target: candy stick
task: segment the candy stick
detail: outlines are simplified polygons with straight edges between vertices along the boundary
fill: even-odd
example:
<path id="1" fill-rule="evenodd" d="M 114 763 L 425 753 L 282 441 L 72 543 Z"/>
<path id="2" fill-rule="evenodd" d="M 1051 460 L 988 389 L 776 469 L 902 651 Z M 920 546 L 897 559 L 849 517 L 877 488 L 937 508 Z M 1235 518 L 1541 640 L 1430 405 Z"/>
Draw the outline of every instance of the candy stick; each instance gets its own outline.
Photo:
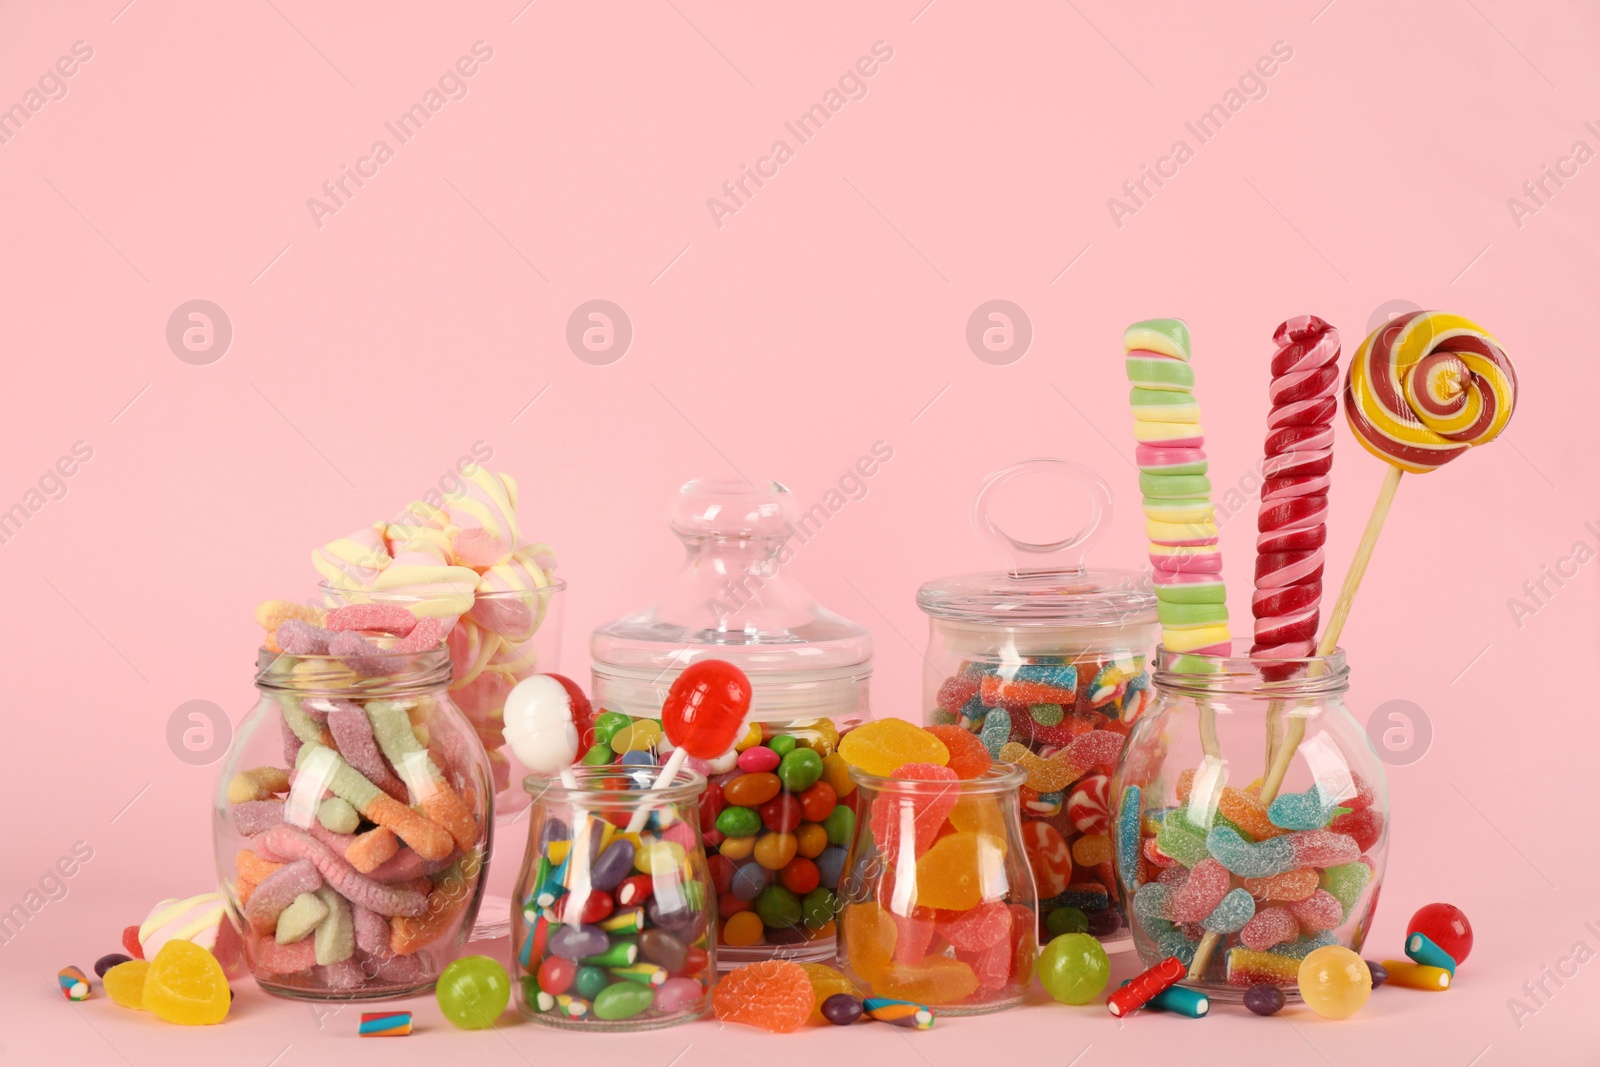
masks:
<path id="1" fill-rule="evenodd" d="M 1474 447 L 1489 443 L 1503 431 L 1514 411 L 1517 384 L 1513 365 L 1492 336 L 1474 322 L 1450 313 L 1417 311 L 1401 316 L 1367 336 L 1352 360 L 1345 383 L 1345 413 L 1356 437 L 1368 451 L 1391 465 L 1316 653 L 1321 658 L 1334 652 L 1404 472 L 1425 475 Z M 1269 804 L 1275 797 L 1306 729 L 1304 716 L 1291 716 L 1282 745 L 1266 777 L 1261 796 Z"/>

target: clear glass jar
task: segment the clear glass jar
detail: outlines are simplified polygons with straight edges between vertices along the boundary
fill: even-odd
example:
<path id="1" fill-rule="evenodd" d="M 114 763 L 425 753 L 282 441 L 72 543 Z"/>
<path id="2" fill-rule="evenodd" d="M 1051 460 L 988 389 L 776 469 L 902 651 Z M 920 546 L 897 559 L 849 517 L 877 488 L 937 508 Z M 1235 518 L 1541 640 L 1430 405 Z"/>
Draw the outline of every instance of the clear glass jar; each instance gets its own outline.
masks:
<path id="1" fill-rule="evenodd" d="M 910 1001 L 947 1015 L 981 1014 L 1019 1005 L 1030 983 L 1038 950 L 1038 904 L 1023 839 L 1017 793 L 1026 774 L 1016 766 L 996 763 L 978 779 L 926 781 L 878 777 L 853 768 L 863 812 L 847 862 L 840 939 L 840 965 L 866 995 Z"/>
<path id="2" fill-rule="evenodd" d="M 1006 570 L 959 575 L 927 583 L 918 591 L 918 604 L 930 619 L 923 692 L 926 725 L 958 725 L 981 737 L 993 758 L 1023 765 L 1026 777 L 1020 791 L 1024 836 L 1044 918 L 1059 907 L 1084 911 L 1089 931 L 1106 943 L 1126 940 L 1110 842 L 1109 781 L 1124 738 L 1150 697 L 1146 653 L 1156 640 L 1156 601 L 1142 576 L 1129 572 L 1088 569 L 1082 561 L 1112 509 L 1109 488 L 1093 471 L 1063 460 L 1036 459 L 994 472 L 981 484 L 972 508 L 972 525 L 1011 562 Z M 1092 510 L 1088 524 L 1074 536 L 1047 545 L 1019 540 L 1002 531 L 990 512 L 1002 489 L 1019 479 L 1066 480 L 1086 496 Z"/>
<path id="3" fill-rule="evenodd" d="M 1135 946 L 1146 965 L 1174 955 L 1191 968 L 1187 984 L 1236 1002 L 1252 984 L 1275 984 L 1296 998 L 1299 961 L 1317 947 L 1334 943 L 1359 952 L 1369 928 L 1385 867 L 1389 808 L 1385 771 L 1365 732 L 1343 705 L 1349 673 L 1342 650 L 1320 658 L 1259 660 L 1172 654 L 1158 652 L 1154 703 L 1132 732 L 1112 787 L 1118 869 L 1128 896 Z"/>
<path id="4" fill-rule="evenodd" d="M 303 999 L 361 999 L 405 996 L 431 988 L 440 970 L 461 953 L 478 908 L 492 830 L 492 783 L 483 747 L 447 693 L 450 659 L 443 645 L 424 652 L 381 651 L 351 659 L 260 651 L 256 682 L 262 697 L 240 726 L 214 794 L 214 835 L 220 876 L 249 965 L 262 990 Z M 394 639 L 372 636 L 381 647 Z"/>
<path id="5" fill-rule="evenodd" d="M 513 917 L 512 942 L 519 1009 L 538 1023 L 560 1028 L 601 1032 L 655 1029 L 697 1019 L 706 1013 L 715 976 L 715 898 L 701 838 L 697 800 L 707 784 L 700 774 L 681 770 L 663 790 L 649 790 L 653 774 L 607 767 L 574 767 L 566 784 L 558 777 L 529 776 L 524 786 L 532 798 L 527 851 L 515 891 L 521 906 Z M 626 827 L 641 808 L 652 813 L 642 832 L 628 834 Z"/>
<path id="6" fill-rule="evenodd" d="M 840 736 L 867 715 L 873 641 L 867 630 L 820 607 L 790 573 L 790 562 L 806 538 L 806 524 L 783 485 L 696 480 L 681 487 L 669 523 L 686 548 L 685 566 L 655 605 L 598 628 L 591 639 L 595 736 L 584 762 L 653 765 L 672 749 L 658 722 L 668 689 L 684 667 L 699 659 L 720 659 L 738 666 L 750 679 L 752 698 L 747 730 L 734 749 L 712 760 L 688 762 L 710 780 L 701 802 L 702 832 L 719 901 L 719 963 L 726 968 L 777 956 L 807 962 L 831 960 L 835 950 L 837 888 L 853 826 L 854 785 L 836 751 Z"/>

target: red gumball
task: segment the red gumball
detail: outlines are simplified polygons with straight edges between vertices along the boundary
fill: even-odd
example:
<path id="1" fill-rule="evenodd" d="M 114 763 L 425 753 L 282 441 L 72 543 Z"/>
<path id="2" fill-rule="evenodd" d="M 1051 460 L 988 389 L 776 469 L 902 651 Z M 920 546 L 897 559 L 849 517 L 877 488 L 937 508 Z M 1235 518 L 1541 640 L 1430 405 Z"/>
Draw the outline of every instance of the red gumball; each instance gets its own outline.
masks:
<path id="1" fill-rule="evenodd" d="M 1407 927 L 1406 936 L 1418 933 L 1425 935 L 1447 953 L 1459 965 L 1465 962 L 1473 944 L 1473 932 L 1467 917 L 1458 907 L 1445 903 L 1429 903 L 1415 913 Z"/>

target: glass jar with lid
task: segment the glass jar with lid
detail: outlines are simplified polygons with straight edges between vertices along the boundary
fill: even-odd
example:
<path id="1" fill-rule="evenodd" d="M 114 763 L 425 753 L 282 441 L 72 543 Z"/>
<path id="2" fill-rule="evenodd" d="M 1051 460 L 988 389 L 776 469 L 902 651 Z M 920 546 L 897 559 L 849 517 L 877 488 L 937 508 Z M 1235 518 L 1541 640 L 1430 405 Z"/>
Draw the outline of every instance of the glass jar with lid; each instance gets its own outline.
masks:
<path id="1" fill-rule="evenodd" d="M 776 956 L 805 962 L 834 957 L 839 883 L 855 826 L 855 786 L 837 752 L 840 736 L 866 717 L 873 642 L 868 630 L 819 606 L 791 573 L 798 510 L 784 485 L 699 479 L 682 486 L 670 515 L 670 526 L 686 547 L 685 564 L 655 604 L 598 628 L 592 633 L 594 741 L 584 760 L 590 764 L 654 765 L 672 749 L 660 725 L 661 707 L 677 674 L 697 659 L 722 659 L 742 669 L 751 682 L 752 701 L 746 729 L 733 750 L 714 760 L 688 762 L 709 780 L 700 802 L 700 818 L 709 867 L 718 900 L 718 964 L 727 968 Z"/>
<path id="2" fill-rule="evenodd" d="M 1086 931 L 1105 941 L 1126 940 L 1111 841 L 1109 783 L 1127 734 L 1147 705 L 1151 691 L 1146 659 L 1157 633 L 1156 600 L 1139 573 L 1088 568 L 1083 560 L 1112 509 L 1109 487 L 1091 470 L 1065 460 L 1035 459 L 991 473 L 982 484 L 973 502 L 972 521 L 979 534 L 999 549 L 1010 564 L 1002 570 L 964 574 L 924 583 L 917 596 L 930 624 L 923 693 L 927 724 L 958 724 L 981 738 L 994 759 L 1019 764 L 1027 776 L 1020 788 L 1023 841 L 1034 876 L 1045 935 Z M 1003 531 L 990 511 L 1003 488 L 1026 477 L 1034 487 L 1044 479 L 1069 481 L 1088 497 L 1090 520 L 1077 534 L 1048 544 L 1023 541 Z"/>

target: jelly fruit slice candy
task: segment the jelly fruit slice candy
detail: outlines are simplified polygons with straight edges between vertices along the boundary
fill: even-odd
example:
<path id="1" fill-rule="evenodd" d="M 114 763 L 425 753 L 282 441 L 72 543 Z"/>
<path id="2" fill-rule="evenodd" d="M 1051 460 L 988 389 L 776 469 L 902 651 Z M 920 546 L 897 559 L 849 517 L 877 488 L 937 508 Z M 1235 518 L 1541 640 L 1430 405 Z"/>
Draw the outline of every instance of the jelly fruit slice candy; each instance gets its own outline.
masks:
<path id="1" fill-rule="evenodd" d="M 988 750 L 976 735 L 959 726 L 947 725 L 925 727 L 926 732 L 935 737 L 946 746 L 949 753 L 948 767 L 954 772 L 956 777 L 965 780 L 974 779 L 981 776 L 989 769 L 991 762 Z"/>
<path id="2" fill-rule="evenodd" d="M 788 961 L 768 960 L 732 970 L 718 982 L 713 998 L 713 1009 L 718 1020 L 743 1023 L 778 1033 L 793 1032 L 805 1024 L 811 1016 L 816 1002 L 810 977 L 801 965 Z"/>
<path id="3" fill-rule="evenodd" d="M 112 967 L 103 977 L 102 982 L 108 996 L 117 1004 L 123 1007 L 139 1010 L 144 1008 L 143 999 L 147 973 L 151 965 L 147 960 L 131 960 Z"/>
<path id="4" fill-rule="evenodd" d="M 888 718 L 867 722 L 846 734 L 840 744 L 839 753 L 847 763 L 870 774 L 886 777 L 906 763 L 925 763 L 943 766 L 949 762 L 951 752 L 938 737 L 901 719 Z"/>
<path id="5" fill-rule="evenodd" d="M 172 940 L 163 945 L 150 964 L 144 985 L 143 1006 L 163 1020 L 184 1025 L 208 1025 L 220 1022 L 227 1016 L 231 1000 L 229 987 L 221 966 L 210 952 L 190 941 Z"/>
<path id="6" fill-rule="evenodd" d="M 947 786 L 915 787 L 903 791 L 889 790 L 873 800 L 871 809 L 870 824 L 874 840 L 885 857 L 895 858 L 899 855 L 901 831 L 908 824 L 913 830 L 915 854 L 920 855 L 930 847 L 959 798 L 956 773 L 948 767 L 922 763 L 909 763 L 898 768 L 892 773 L 893 778 L 911 781 L 953 783 Z"/>

